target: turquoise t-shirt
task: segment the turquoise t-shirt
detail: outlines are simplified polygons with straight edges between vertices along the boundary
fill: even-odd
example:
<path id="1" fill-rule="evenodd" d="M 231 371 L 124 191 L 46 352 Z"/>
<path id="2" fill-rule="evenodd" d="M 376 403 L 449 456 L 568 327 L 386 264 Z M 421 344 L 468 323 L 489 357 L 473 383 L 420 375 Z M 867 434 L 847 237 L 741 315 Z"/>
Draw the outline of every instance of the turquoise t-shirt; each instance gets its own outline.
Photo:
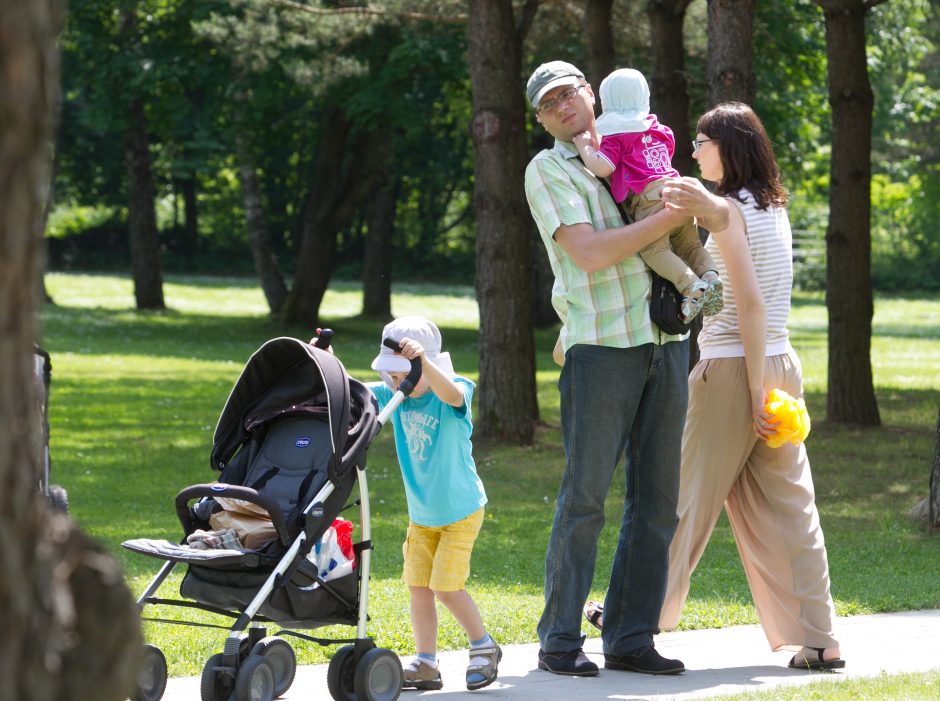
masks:
<path id="1" fill-rule="evenodd" d="M 405 487 L 410 520 L 419 525 L 436 527 L 448 525 L 469 516 L 488 502 L 472 456 L 470 408 L 474 385 L 470 380 L 458 376 L 452 379 L 464 392 L 464 405 L 458 408 L 444 403 L 431 390 L 419 398 L 407 397 L 389 419 L 393 426 L 397 453 Z M 375 395 L 381 410 L 395 394 L 385 383 L 369 383 L 368 387 Z"/>

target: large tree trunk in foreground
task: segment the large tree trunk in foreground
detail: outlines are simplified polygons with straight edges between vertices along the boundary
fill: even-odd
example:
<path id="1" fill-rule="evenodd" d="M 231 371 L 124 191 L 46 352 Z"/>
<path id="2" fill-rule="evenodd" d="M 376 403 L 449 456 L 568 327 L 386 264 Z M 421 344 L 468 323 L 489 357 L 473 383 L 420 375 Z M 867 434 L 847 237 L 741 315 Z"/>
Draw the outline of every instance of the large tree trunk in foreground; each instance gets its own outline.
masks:
<path id="1" fill-rule="evenodd" d="M 832 421 L 870 425 L 881 424 L 874 389 L 870 356 L 873 307 L 870 264 L 871 246 L 870 215 L 871 144 L 873 96 L 868 76 L 864 19 L 870 4 L 857 0 L 814 0 L 823 8 L 826 24 L 829 100 L 832 111 L 832 144 L 830 170 L 829 219 L 826 236 L 827 250 L 826 301 L 829 317 L 827 418 Z"/>
<path id="2" fill-rule="evenodd" d="M 476 287 L 480 311 L 480 348 L 479 405 L 476 418 L 479 436 L 519 444 L 532 443 L 537 412 L 535 387 L 534 336 L 531 322 L 532 278 L 530 268 L 530 215 L 524 193 L 524 173 L 526 162 L 525 107 L 520 89 L 522 33 L 514 27 L 512 3 L 508 0 L 470 0 L 468 30 L 473 113 L 471 128 L 475 158 L 474 199 L 478 229 Z"/>
<path id="3" fill-rule="evenodd" d="M 14 701 L 118 701 L 126 698 L 133 685 L 141 644 L 136 607 L 113 558 L 84 537 L 67 517 L 51 512 L 38 490 L 41 465 L 42 425 L 39 410 L 40 390 L 33 378 L 33 345 L 38 337 L 37 319 L 42 263 L 42 194 L 46 189 L 48 164 L 58 96 L 58 63 L 56 39 L 60 25 L 60 6 L 55 0 L 0 0 L 0 175 L 0 258 L 5 268 L 0 280 L 0 441 L 0 609 L 4 629 L 0 641 L 0 699 Z"/>

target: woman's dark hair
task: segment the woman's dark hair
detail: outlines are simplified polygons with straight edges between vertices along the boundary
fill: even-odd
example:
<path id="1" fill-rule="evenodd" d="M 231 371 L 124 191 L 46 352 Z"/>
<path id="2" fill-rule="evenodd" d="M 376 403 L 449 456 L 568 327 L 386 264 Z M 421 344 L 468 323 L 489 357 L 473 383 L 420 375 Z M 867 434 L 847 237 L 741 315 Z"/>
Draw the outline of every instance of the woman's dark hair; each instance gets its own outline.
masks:
<path id="1" fill-rule="evenodd" d="M 731 196 L 743 202 L 744 198 L 738 193 L 742 189 L 747 189 L 754 195 L 759 209 L 765 209 L 770 206 L 786 206 L 788 194 L 780 181 L 779 171 L 768 136 L 760 120 L 749 105 L 738 102 L 726 102 L 718 105 L 706 113 L 699 119 L 697 127 L 698 132 L 717 142 L 723 170 L 722 178 L 717 187 L 717 192 L 723 196 Z"/>

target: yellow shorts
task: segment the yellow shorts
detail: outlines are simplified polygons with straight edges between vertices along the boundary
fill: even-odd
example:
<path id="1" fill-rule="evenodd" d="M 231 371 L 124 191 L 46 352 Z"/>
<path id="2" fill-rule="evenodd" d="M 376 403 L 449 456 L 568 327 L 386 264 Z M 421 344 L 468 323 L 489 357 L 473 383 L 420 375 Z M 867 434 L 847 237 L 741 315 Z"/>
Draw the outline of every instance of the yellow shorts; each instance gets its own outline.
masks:
<path id="1" fill-rule="evenodd" d="M 463 590 L 469 575 L 472 550 L 484 519 L 484 507 L 467 517 L 454 523 L 440 527 L 430 527 L 409 523 L 406 540 L 403 545 L 404 569 L 402 578 L 408 586 L 428 587 L 432 590 L 446 592 Z"/>

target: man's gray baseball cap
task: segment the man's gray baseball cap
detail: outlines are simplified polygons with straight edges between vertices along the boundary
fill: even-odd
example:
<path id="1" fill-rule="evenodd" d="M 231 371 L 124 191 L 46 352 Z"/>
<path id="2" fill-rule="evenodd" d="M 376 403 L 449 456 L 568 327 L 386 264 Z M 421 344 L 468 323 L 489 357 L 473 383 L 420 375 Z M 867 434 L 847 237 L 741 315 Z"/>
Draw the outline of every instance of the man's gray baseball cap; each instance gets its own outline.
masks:
<path id="1" fill-rule="evenodd" d="M 536 109 L 543 96 L 554 88 L 565 85 L 574 86 L 579 85 L 584 78 L 584 74 L 577 68 L 571 64 L 563 61 L 552 61 L 540 65 L 533 73 L 527 83 L 526 89 L 527 97 L 532 107 Z"/>

